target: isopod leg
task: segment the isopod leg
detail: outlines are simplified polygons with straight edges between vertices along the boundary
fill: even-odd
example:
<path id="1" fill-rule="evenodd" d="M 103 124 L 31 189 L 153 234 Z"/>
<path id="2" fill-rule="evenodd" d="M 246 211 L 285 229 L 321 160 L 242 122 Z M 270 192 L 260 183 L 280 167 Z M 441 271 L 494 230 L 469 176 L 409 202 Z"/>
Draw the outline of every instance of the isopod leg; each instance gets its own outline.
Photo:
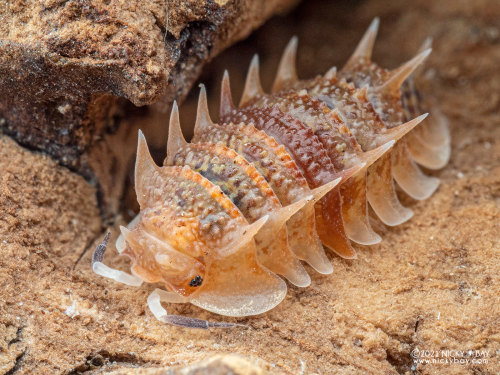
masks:
<path id="1" fill-rule="evenodd" d="M 216 322 L 211 322 L 204 320 L 193 318 L 177 315 L 169 315 L 161 304 L 162 301 L 168 303 L 184 303 L 188 301 L 179 295 L 159 289 L 155 289 L 149 296 L 147 300 L 148 306 L 155 317 L 161 322 L 176 326 L 199 329 L 220 328 L 230 328 L 238 326 L 242 327 L 246 327 L 246 326 L 234 323 Z"/>
<path id="2" fill-rule="evenodd" d="M 99 275 L 104 277 L 109 278 L 121 283 L 132 286 L 139 286 L 142 284 L 143 280 L 135 276 L 109 267 L 102 263 L 107 246 L 110 236 L 110 231 L 105 236 L 103 242 L 97 246 L 93 254 L 92 259 L 92 267 L 94 272 Z"/>

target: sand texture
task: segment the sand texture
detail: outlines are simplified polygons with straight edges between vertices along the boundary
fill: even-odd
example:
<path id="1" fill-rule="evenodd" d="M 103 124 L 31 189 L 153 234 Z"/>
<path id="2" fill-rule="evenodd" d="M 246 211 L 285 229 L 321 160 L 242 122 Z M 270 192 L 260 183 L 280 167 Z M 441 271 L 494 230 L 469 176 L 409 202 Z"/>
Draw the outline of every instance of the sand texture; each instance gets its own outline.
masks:
<path id="1" fill-rule="evenodd" d="M 434 98 L 451 122 L 452 154 L 449 165 L 431 175 L 441 178 L 441 185 L 431 198 L 417 202 L 401 194 L 402 201 L 414 211 L 414 218 L 393 229 L 378 223 L 375 228 L 383 237 L 382 243 L 371 247 L 357 246 L 358 260 L 344 260 L 330 254 L 335 273 L 321 276 L 309 268 L 313 284 L 305 289 L 290 287 L 286 299 L 272 311 L 255 317 L 236 319 L 217 316 L 190 305 L 167 305 L 168 312 L 217 321 L 235 321 L 250 326 L 246 329 L 200 331 L 169 327 L 157 321 L 146 306 L 146 298 L 155 286 L 128 287 L 92 274 L 91 251 L 102 239 L 106 226 L 102 221 L 99 186 L 61 166 L 47 156 L 23 148 L 3 134 L 0 141 L 0 373 L 15 374 L 371 374 L 500 374 L 500 68 L 500 4 L 495 1 L 455 2 L 369 0 L 355 3 L 347 1 L 306 1 L 288 16 L 271 20 L 244 42 L 219 55 L 206 69 L 201 78 L 207 85 L 213 115 L 217 113 L 219 85 L 225 67 L 230 71 L 235 97 L 239 98 L 246 69 L 253 53 L 261 53 L 264 88 L 269 89 L 281 50 L 292 35 L 300 36 L 298 71 L 301 78 L 312 77 L 346 61 L 373 16 L 381 17 L 381 27 L 373 59 L 385 67 L 394 67 L 412 56 L 427 36 L 434 36 L 433 52 L 426 64 L 422 94 Z M 487 363 L 463 364 L 415 364 L 411 354 L 416 351 L 484 350 Z M 192 123 L 193 102 L 197 89 L 183 106 L 181 115 L 187 134 Z M 128 261 L 118 256 L 111 245 L 104 262 L 126 271 Z M 122 206 L 133 210 L 133 196 L 119 197 Z M 115 239 L 123 219 L 118 215 L 111 229 Z"/>

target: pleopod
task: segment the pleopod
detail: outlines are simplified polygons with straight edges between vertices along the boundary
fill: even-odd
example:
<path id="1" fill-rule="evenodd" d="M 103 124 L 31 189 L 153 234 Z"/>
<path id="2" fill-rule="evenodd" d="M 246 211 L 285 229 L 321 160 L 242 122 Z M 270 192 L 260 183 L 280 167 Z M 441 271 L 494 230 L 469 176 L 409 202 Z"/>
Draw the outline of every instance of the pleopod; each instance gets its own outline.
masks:
<path id="1" fill-rule="evenodd" d="M 132 286 L 139 286 L 143 282 L 162 284 L 167 290 L 157 289 L 148 297 L 148 304 L 155 317 L 166 323 L 193 328 L 232 327 L 235 323 L 215 323 L 193 318 L 168 314 L 160 302 L 190 303 L 217 314 L 239 317 L 267 312 L 281 302 L 287 291 L 285 280 L 298 287 L 307 287 L 311 281 L 303 262 L 324 275 L 334 271 L 325 253 L 326 248 L 344 258 L 357 258 L 350 241 L 369 246 L 381 242 L 381 237 L 371 228 L 368 205 L 384 224 L 394 226 L 409 220 L 414 212 L 401 204 L 397 196 L 394 181 L 412 198 L 423 201 L 438 188 L 439 180 L 424 174 L 417 164 L 434 170 L 445 166 L 450 156 L 450 139 L 446 118 L 433 107 L 432 116 L 425 121 L 427 114 L 419 114 L 425 106 L 416 89 L 413 75 L 430 52 L 430 41 L 426 41 L 419 55 L 393 71 L 384 70 L 370 60 L 379 21 L 375 18 L 343 70 L 332 68 L 325 75 L 309 80 L 298 80 L 295 66 L 297 39 L 293 38 L 285 49 L 271 93 L 265 93 L 260 85 L 258 56 L 252 60 L 239 106 L 234 106 L 227 70 L 222 81 L 219 124 L 214 123 L 209 115 L 205 87 L 201 88 L 193 139 L 188 143 L 182 134 L 176 102 L 171 112 L 166 156 L 163 167 L 156 165 L 150 156 L 145 138 L 140 131 L 135 170 L 135 187 L 141 211 L 127 227 L 122 227 L 116 246 L 118 252 L 131 258 L 132 274 L 113 269 L 101 263 L 110 235 L 97 247 L 92 259 L 93 269 L 98 274 Z"/>

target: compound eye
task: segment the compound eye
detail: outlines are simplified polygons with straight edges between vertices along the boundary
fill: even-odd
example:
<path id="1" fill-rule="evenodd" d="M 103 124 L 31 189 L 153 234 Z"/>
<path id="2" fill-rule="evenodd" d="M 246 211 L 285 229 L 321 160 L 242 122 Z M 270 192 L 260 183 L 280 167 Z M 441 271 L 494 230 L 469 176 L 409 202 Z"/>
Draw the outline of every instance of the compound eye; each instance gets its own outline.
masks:
<path id="1" fill-rule="evenodd" d="M 203 278 L 201 276 L 197 275 L 189 282 L 189 286 L 193 287 L 197 287 L 202 285 L 203 281 Z"/>

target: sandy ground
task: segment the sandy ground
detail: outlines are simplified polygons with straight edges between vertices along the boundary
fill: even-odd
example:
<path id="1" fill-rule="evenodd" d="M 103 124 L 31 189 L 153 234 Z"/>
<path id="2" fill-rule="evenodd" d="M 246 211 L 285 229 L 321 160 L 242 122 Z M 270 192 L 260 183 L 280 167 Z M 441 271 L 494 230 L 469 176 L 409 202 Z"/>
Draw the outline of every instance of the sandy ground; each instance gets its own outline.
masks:
<path id="1" fill-rule="evenodd" d="M 285 18 L 274 19 L 247 41 L 224 53 L 207 68 L 204 78 L 216 113 L 218 86 L 224 68 L 229 68 L 237 98 L 252 53 L 261 53 L 265 87 L 269 87 L 282 48 L 291 35 L 299 35 L 299 76 L 308 78 L 334 65 L 342 66 L 373 16 L 381 16 L 381 30 L 373 59 L 390 68 L 412 56 L 427 35 L 434 35 L 434 50 L 427 65 L 424 95 L 432 95 L 450 120 L 452 136 L 452 159 L 447 167 L 432 174 L 441 178 L 441 186 L 429 200 L 419 202 L 400 196 L 416 213 L 409 222 L 394 228 L 376 226 L 384 239 L 380 245 L 358 248 L 359 259 L 350 262 L 331 255 L 335 273 L 325 276 L 312 272 L 312 285 L 305 289 L 291 287 L 285 301 L 269 313 L 237 321 L 251 327 L 226 331 L 192 331 L 166 326 L 156 321 L 145 305 L 151 285 L 131 289 L 91 274 L 89 250 L 103 237 L 95 189 L 82 179 L 42 155 L 25 150 L 4 136 L 0 137 L 0 343 L 0 374 L 99 373 L 143 367 L 181 366 L 220 353 L 242 354 L 272 374 L 499 374 L 500 328 L 500 252 L 500 93 L 500 4 L 494 1 L 461 2 L 401 1 L 372 0 L 361 3 L 310 1 Z M 421 358 L 436 357 L 435 351 L 483 351 L 484 364 L 415 364 L 411 354 L 418 348 Z M 189 305 L 168 306 L 169 312 L 213 320 L 225 319 Z M 126 270 L 127 262 L 110 249 L 106 262 Z M 184 124 L 189 124 L 192 109 L 189 99 L 183 110 Z M 459 360 L 459 352 L 450 353 Z"/>

